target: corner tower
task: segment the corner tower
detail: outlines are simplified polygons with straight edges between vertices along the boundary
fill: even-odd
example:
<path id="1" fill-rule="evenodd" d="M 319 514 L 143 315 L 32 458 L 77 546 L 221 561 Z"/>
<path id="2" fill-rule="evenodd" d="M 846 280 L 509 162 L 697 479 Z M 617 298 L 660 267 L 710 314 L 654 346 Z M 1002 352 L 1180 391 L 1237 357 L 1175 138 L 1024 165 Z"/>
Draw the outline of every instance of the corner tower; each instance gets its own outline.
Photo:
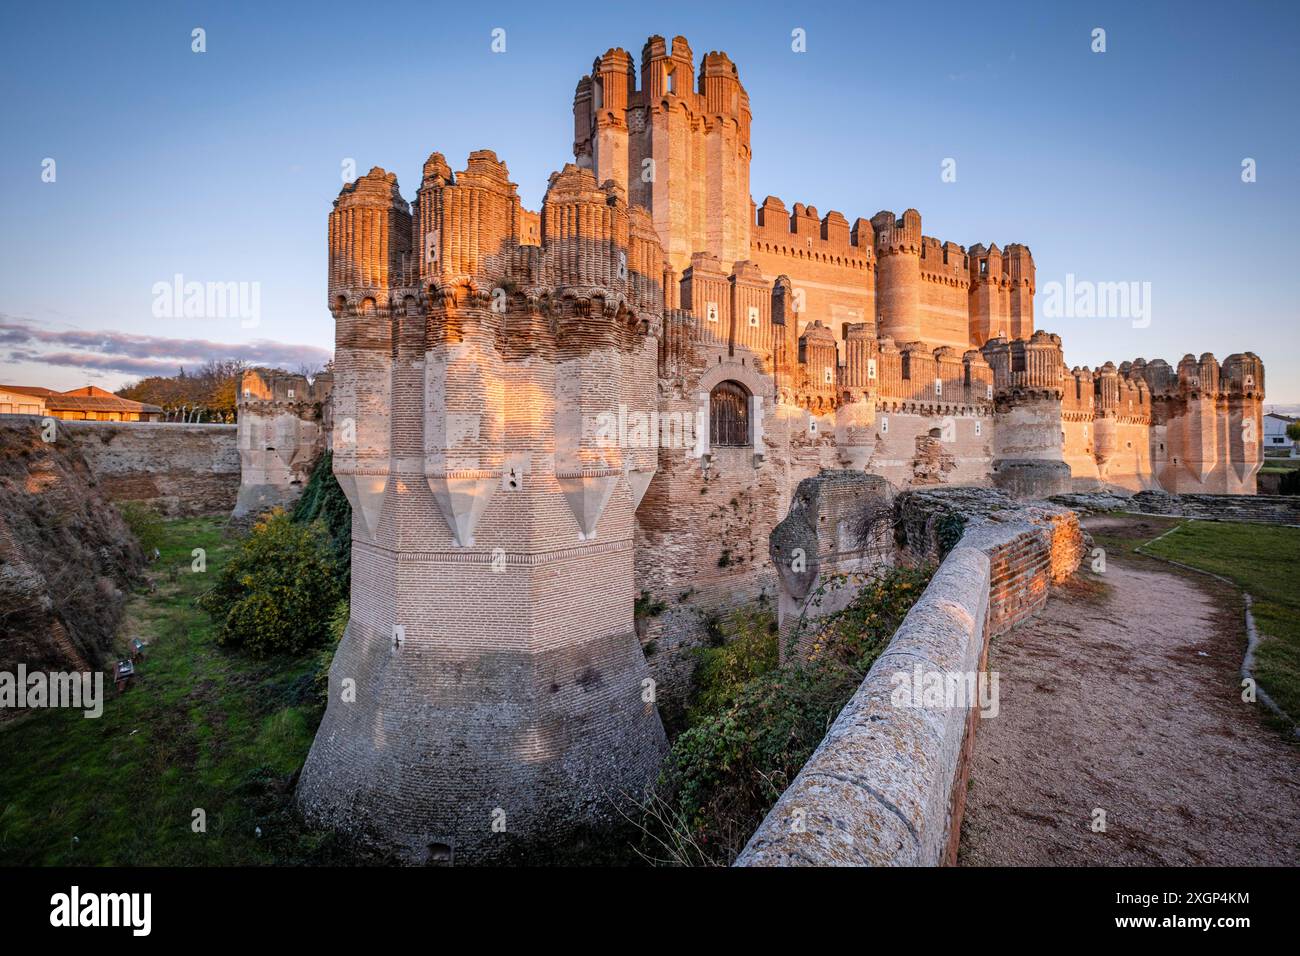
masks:
<path id="1" fill-rule="evenodd" d="M 620 801 L 640 798 L 655 776 L 666 745 L 646 661 L 633 630 L 633 513 L 655 467 L 653 450 L 625 447 L 607 432 L 623 408 L 644 414 L 653 408 L 662 308 L 660 250 L 643 212 L 628 209 L 620 188 L 572 165 L 552 177 L 540 218 L 523 212 L 505 165 L 484 149 L 456 174 L 436 152 L 427 160 L 414 216 L 398 216 L 396 181 L 379 171 L 339 200 L 349 210 L 356 192 L 374 197 L 350 218 L 331 218 L 331 291 L 337 323 L 335 469 L 354 509 L 350 619 L 330 671 L 328 707 L 299 781 L 298 799 L 307 816 L 416 863 L 528 858 L 529 851 L 618 820 Z M 391 252 L 420 249 L 419 263 L 372 274 L 393 219 L 411 231 Z M 540 244 L 525 242 L 537 222 Z"/>

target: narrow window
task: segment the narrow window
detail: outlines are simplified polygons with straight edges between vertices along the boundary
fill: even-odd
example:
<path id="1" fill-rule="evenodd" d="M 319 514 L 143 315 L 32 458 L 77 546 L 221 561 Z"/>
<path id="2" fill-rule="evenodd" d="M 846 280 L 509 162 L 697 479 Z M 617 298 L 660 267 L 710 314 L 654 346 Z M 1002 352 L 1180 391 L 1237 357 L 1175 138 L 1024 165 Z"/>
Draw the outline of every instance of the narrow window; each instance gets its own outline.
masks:
<path id="1" fill-rule="evenodd" d="M 749 405 L 750 394 L 743 386 L 733 381 L 725 381 L 715 387 L 710 394 L 710 445 L 715 446 L 746 446 L 750 444 Z"/>

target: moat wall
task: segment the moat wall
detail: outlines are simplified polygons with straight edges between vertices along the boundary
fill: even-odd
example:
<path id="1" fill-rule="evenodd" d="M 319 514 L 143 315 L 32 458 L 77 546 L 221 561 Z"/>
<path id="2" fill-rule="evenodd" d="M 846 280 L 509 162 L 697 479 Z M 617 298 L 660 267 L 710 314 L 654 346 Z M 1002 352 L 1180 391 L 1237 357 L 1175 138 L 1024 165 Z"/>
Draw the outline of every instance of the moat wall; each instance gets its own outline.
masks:
<path id="1" fill-rule="evenodd" d="M 233 508 L 240 483 L 240 459 L 236 441 L 237 425 L 58 421 L 57 432 L 77 445 L 106 498 L 112 501 L 137 501 L 150 506 L 167 516 L 181 516 L 228 513 Z"/>
<path id="2" fill-rule="evenodd" d="M 1125 511 L 1173 517 L 1300 526 L 1300 497 L 1272 495 L 1227 495 L 1173 494 L 1153 489 L 1132 495 L 1110 492 L 1077 493 L 1054 496 L 1051 501 L 1079 511 L 1090 512 Z"/>
<path id="3" fill-rule="evenodd" d="M 906 540 L 904 552 L 920 558 L 942 547 L 946 515 L 968 515 L 961 539 L 942 562 L 931 583 L 832 726 L 825 739 L 775 805 L 737 860 L 737 866 L 939 865 L 955 863 L 970 757 L 980 716 L 973 706 L 900 706 L 895 703 L 899 677 L 922 667 L 925 673 L 975 675 L 985 670 L 989 637 L 1009 630 L 1044 604 L 1051 586 L 1076 571 L 1088 543 L 1073 512 L 1042 503 L 1020 508 L 1000 493 L 968 489 L 903 496 L 896 515 Z"/>

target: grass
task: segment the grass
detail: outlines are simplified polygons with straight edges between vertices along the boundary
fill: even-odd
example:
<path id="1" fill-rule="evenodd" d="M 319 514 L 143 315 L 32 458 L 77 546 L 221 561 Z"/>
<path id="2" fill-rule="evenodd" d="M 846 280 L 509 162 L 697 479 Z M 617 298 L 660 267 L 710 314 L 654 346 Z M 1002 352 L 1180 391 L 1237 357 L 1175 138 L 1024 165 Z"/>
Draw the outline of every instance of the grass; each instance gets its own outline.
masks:
<path id="1" fill-rule="evenodd" d="M 289 779 L 303 763 L 321 715 L 312 680 L 318 664 L 317 650 L 297 657 L 257 661 L 217 645 L 212 620 L 193 602 L 211 583 L 233 545 L 216 519 L 200 518 L 161 522 L 158 561 L 150 568 L 157 590 L 133 596 L 115 646 L 121 655 L 133 636 L 150 644 L 133 686 L 117 696 L 106 679 L 103 716 L 87 720 L 80 711 L 44 710 L 0 729 L 0 865 L 242 865 L 353 861 L 335 836 L 306 828 L 291 807 Z M 194 548 L 206 550 L 206 572 L 191 571 Z M 207 832 L 195 832 L 196 810 L 202 810 Z"/>
<path id="2" fill-rule="evenodd" d="M 1293 719 L 1300 722 L 1300 588 L 1297 581 L 1297 569 L 1300 565 L 1300 529 L 1245 523 L 1186 521 L 1163 538 L 1143 547 L 1143 551 L 1226 577 L 1251 594 L 1254 602 L 1253 613 L 1260 634 L 1255 675 L 1260 684 Z"/>

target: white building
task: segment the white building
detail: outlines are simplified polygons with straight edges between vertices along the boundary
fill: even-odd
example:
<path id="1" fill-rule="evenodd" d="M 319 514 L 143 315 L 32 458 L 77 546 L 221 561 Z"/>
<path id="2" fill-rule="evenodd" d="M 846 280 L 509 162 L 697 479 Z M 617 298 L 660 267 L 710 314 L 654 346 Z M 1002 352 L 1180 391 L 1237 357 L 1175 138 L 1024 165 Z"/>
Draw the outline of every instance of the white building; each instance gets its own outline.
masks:
<path id="1" fill-rule="evenodd" d="M 1264 448 L 1266 452 L 1289 449 L 1292 457 L 1297 455 L 1296 443 L 1286 435 L 1287 426 L 1300 420 L 1294 417 L 1273 413 L 1268 413 L 1263 416 L 1264 430 Z"/>

